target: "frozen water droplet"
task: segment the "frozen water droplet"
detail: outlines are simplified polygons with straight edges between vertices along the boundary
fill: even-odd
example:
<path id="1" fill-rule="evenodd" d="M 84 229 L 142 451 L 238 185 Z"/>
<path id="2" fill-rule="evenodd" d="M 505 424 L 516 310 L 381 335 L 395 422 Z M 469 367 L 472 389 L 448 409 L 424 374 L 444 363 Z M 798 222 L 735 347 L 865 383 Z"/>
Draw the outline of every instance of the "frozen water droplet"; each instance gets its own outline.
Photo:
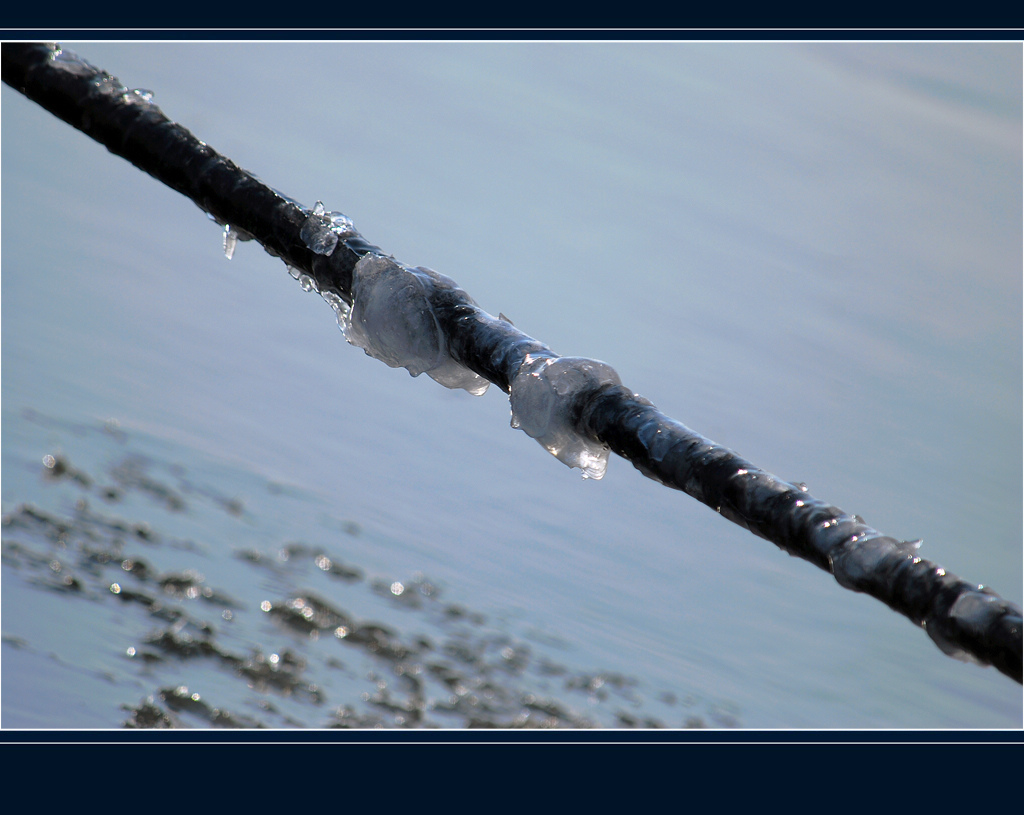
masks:
<path id="1" fill-rule="evenodd" d="M 150 105 L 153 95 L 152 91 L 141 89 L 127 89 L 122 95 L 123 102 L 128 105 L 139 106 Z"/>
<path id="2" fill-rule="evenodd" d="M 298 281 L 302 289 L 307 292 L 311 291 L 315 291 L 319 293 L 319 290 L 315 280 L 311 277 L 305 274 L 300 274 Z"/>
<path id="3" fill-rule="evenodd" d="M 286 268 L 291 277 L 296 280 L 299 280 L 303 273 L 297 268 L 286 263 Z"/>
<path id="4" fill-rule="evenodd" d="M 510 400 L 512 411 L 512 427 L 521 429 L 567 466 L 579 468 L 585 478 L 602 479 L 607 466 L 609 450 L 604 444 L 586 437 L 576 429 L 573 413 L 577 401 L 606 384 L 619 385 L 621 381 L 614 369 L 602 362 L 585 358 L 567 357 L 553 358 L 528 355 L 511 383 Z"/>
<path id="5" fill-rule="evenodd" d="M 451 280 L 425 267 L 407 268 L 390 258 L 377 255 L 365 255 L 355 266 L 352 285 L 353 305 L 343 326 L 347 342 L 362 348 L 370 356 L 394 368 L 403 367 L 413 376 L 425 373 L 444 386 L 453 389 L 464 389 L 474 395 L 480 395 L 487 390 L 489 383 L 451 357 L 431 303 L 431 297 L 439 286 L 455 286 Z"/>
<path id="6" fill-rule="evenodd" d="M 333 292 L 325 291 L 320 295 L 334 310 L 340 329 L 344 332 L 348 324 L 351 311 L 350 306 L 338 295 Z"/>
<path id="7" fill-rule="evenodd" d="M 114 77 L 106 73 L 102 73 L 94 78 L 90 83 L 93 88 L 91 95 L 108 96 L 112 97 L 117 96 L 121 96 L 129 90 Z"/>
<path id="8" fill-rule="evenodd" d="M 125 104 L 139 106 L 150 105 L 153 97 L 152 91 L 141 89 L 129 89 L 122 95 Z"/>

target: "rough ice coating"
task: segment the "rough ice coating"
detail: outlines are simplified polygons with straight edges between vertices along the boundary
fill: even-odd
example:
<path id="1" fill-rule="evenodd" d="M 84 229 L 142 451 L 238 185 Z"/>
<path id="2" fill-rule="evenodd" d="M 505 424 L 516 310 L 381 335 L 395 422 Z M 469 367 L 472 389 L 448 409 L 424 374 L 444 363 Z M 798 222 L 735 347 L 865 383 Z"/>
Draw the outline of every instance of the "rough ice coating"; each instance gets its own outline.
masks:
<path id="1" fill-rule="evenodd" d="M 441 283 L 454 285 L 449 279 L 425 267 L 406 268 L 392 258 L 367 254 L 354 267 L 352 287 L 353 303 L 350 311 L 343 316 L 342 329 L 348 342 L 364 349 L 366 354 L 395 368 L 404 367 L 413 376 L 425 373 L 440 384 L 452 389 L 463 389 L 474 395 L 482 395 L 490 383 L 450 357 L 445 340 L 431 305 L 431 293 Z"/>
<path id="2" fill-rule="evenodd" d="M 573 404 L 576 399 L 606 384 L 621 385 L 620 378 L 611 366 L 596 360 L 574 357 L 535 357 L 528 355 L 510 385 L 510 400 L 512 411 L 512 427 L 521 429 L 569 467 L 579 468 L 584 478 L 601 479 L 606 470 L 610 448 L 584 436 L 576 430 L 572 417 Z"/>

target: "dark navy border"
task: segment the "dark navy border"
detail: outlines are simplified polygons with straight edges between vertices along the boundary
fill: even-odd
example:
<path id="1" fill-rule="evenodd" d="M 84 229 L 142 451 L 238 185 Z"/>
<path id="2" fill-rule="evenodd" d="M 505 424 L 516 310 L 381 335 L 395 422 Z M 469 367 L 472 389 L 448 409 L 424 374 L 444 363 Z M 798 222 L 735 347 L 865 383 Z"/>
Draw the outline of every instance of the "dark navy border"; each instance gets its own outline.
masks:
<path id="1" fill-rule="evenodd" d="M 426 750 L 409 744 L 277 742 L 275 747 L 222 749 L 194 737 L 176 744 L 145 742 L 145 750 L 127 744 L 0 745 L 0 756 L 17 807 L 51 804 L 62 808 L 84 804 L 109 808 L 195 808 L 248 812 L 255 804 L 262 812 L 396 808 L 463 812 L 521 810 L 584 812 L 719 811 L 726 813 L 829 811 L 930 812 L 1004 808 L 1019 797 L 1020 749 L 983 745 L 929 747 L 919 744 L 788 744 L 618 745 L 611 747 L 543 743 L 449 744 Z"/>
<path id="2" fill-rule="evenodd" d="M 372 27 L 298 28 L 105 28 L 63 26 L 54 28 L 29 27 L 0 29 L 0 39 L 31 41 L 90 40 L 141 41 L 251 41 L 255 42 L 288 41 L 374 40 L 393 41 L 454 40 L 495 41 L 551 40 L 562 41 L 578 40 L 723 41 L 908 41 L 1024 41 L 1024 27 L 939 27 L 917 28 L 904 27 L 850 28 L 750 27 L 741 28 L 693 27 L 639 28 L 500 28 L 413 27 L 391 28 Z"/>
<path id="3" fill-rule="evenodd" d="M 606 730 L 445 730 L 423 729 L 352 730 L 338 729 L 259 730 L 196 729 L 151 730 L 112 729 L 104 730 L 0 730 L 0 745 L 21 744 L 193 744 L 197 743 L 226 744 L 238 743 L 295 745 L 302 744 L 497 744 L 737 745 L 762 746 L 783 745 L 1024 745 L 1024 730 Z"/>

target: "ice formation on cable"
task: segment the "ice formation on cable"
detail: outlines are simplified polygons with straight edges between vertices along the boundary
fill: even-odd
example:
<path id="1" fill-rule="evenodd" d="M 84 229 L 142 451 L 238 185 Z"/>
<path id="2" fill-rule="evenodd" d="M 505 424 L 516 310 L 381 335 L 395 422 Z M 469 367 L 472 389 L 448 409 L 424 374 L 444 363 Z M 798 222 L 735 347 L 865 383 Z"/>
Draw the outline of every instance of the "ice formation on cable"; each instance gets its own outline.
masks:
<path id="1" fill-rule="evenodd" d="M 567 466 L 581 469 L 584 478 L 601 479 L 606 471 L 609 449 L 606 445 L 586 437 L 577 430 L 573 414 L 577 400 L 605 385 L 620 385 L 620 378 L 611 366 L 596 360 L 574 357 L 537 357 L 528 355 L 511 383 L 510 400 L 512 411 L 512 427 L 521 429 Z"/>
<path id="2" fill-rule="evenodd" d="M 333 292 L 324 290 L 320 296 L 331 306 L 335 313 L 340 328 L 344 331 L 349 319 L 350 307 L 341 297 Z"/>
<path id="3" fill-rule="evenodd" d="M 300 230 L 300 237 L 309 249 L 318 255 L 330 255 L 334 250 L 340 238 L 346 235 L 354 235 L 356 231 L 352 221 L 341 212 L 327 212 L 322 202 L 318 201 L 310 213 Z"/>
<path id="4" fill-rule="evenodd" d="M 348 321 L 350 306 L 343 298 L 336 293 L 326 289 L 321 291 L 315 279 L 296 267 L 286 264 L 287 270 L 291 277 L 296 280 L 304 291 L 313 291 L 317 293 L 331 306 L 335 313 L 340 328 L 344 331 Z"/>
<path id="5" fill-rule="evenodd" d="M 431 294 L 440 286 L 451 287 L 455 285 L 449 278 L 425 267 L 407 268 L 391 258 L 368 253 L 354 266 L 352 287 L 353 304 L 343 319 L 342 328 L 348 342 L 364 349 L 366 354 L 394 368 L 404 367 L 413 377 L 425 373 L 440 384 L 452 389 L 464 389 L 474 395 L 484 394 L 489 382 L 452 358 L 431 303 Z"/>

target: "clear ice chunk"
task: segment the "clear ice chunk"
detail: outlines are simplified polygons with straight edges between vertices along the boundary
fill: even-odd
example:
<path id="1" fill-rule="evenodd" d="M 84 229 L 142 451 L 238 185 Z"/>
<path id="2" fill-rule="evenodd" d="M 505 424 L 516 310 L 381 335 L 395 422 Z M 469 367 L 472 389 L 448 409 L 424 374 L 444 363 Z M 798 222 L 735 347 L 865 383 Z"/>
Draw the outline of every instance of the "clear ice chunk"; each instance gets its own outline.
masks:
<path id="1" fill-rule="evenodd" d="M 309 249 L 319 255 L 330 255 L 335 249 L 340 238 L 346 235 L 357 234 L 352 220 L 342 213 L 338 212 L 327 212 L 321 200 L 317 202 L 300 229 L 300 237 Z"/>
<path id="2" fill-rule="evenodd" d="M 455 285 L 448 278 L 424 267 L 408 268 L 387 257 L 367 254 L 357 263 L 353 271 L 353 307 L 343 316 L 342 329 L 348 342 L 363 349 L 366 354 L 394 368 L 403 367 L 414 377 L 424 373 L 449 389 L 463 389 L 474 395 L 482 395 L 489 385 L 488 381 L 452 358 L 431 304 L 431 294 L 440 285 Z"/>
<path id="3" fill-rule="evenodd" d="M 322 202 L 318 201 L 312 212 L 307 218 L 300 230 L 300 237 L 309 249 L 318 255 L 330 255 L 336 247 L 338 240 L 338 235 L 331 229 L 331 220 L 325 214 L 325 210 Z"/>
<path id="4" fill-rule="evenodd" d="M 332 229 L 340 236 L 348 234 L 355 234 L 356 232 L 353 221 L 347 216 L 337 211 L 333 211 L 327 214 L 331 222 Z"/>
<path id="5" fill-rule="evenodd" d="M 622 382 L 612 367 L 600 361 L 575 357 L 535 357 L 528 355 L 511 383 L 510 400 L 512 411 L 511 427 L 521 429 L 567 466 L 580 469 L 584 478 L 601 479 L 605 473 L 609 454 L 607 446 L 584 436 L 576 429 L 572 415 L 575 400 L 607 384 L 618 385 Z"/>

